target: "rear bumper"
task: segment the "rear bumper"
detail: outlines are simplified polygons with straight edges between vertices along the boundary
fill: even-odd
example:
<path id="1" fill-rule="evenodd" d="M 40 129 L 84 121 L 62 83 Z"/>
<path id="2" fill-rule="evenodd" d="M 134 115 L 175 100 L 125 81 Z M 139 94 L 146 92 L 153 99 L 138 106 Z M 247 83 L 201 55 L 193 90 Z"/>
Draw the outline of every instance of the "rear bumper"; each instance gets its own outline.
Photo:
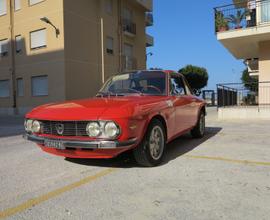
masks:
<path id="1" fill-rule="evenodd" d="M 133 146 L 137 143 L 137 138 L 135 138 L 125 141 L 121 142 L 117 141 L 81 141 L 73 140 L 57 139 L 53 138 L 41 137 L 35 135 L 29 134 L 24 134 L 23 137 L 25 139 L 34 142 L 39 145 L 45 147 L 47 147 L 45 144 L 46 141 L 56 141 L 61 143 L 61 150 L 70 149 L 70 148 L 75 149 L 94 149 L 92 150 L 99 149 L 118 149 L 129 148 Z M 60 148 L 50 146 L 52 147 L 48 147 L 49 148 L 59 149 Z"/>

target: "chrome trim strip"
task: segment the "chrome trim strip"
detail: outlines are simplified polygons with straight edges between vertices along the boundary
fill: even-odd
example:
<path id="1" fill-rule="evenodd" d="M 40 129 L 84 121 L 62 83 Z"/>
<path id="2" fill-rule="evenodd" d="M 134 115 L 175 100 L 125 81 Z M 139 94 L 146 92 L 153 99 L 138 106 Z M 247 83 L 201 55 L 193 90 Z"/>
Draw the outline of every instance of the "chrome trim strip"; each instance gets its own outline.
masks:
<path id="1" fill-rule="evenodd" d="M 34 142 L 38 144 L 44 145 L 44 141 L 46 140 L 57 141 L 61 141 L 63 144 L 65 148 L 88 149 L 115 149 L 121 147 L 128 147 L 137 143 L 137 138 L 133 138 L 127 141 L 122 142 L 116 141 L 82 141 L 70 140 L 51 138 L 41 137 L 31 134 L 26 133 L 26 134 L 23 135 L 23 138 L 26 140 Z"/>

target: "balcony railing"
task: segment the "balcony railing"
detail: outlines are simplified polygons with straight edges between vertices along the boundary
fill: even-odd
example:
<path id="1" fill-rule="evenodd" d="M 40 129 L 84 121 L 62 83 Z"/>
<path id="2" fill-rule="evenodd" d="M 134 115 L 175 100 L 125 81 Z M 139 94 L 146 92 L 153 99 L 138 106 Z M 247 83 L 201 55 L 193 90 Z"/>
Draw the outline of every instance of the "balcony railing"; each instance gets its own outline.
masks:
<path id="1" fill-rule="evenodd" d="M 266 108 L 264 107 L 270 108 L 270 82 L 266 81 L 264 82 L 260 82 L 240 83 L 236 83 L 218 84 L 217 86 L 218 102 L 218 106 L 219 108 L 223 107 L 250 106 L 256 106 Z"/>
<path id="2" fill-rule="evenodd" d="M 125 71 L 129 70 L 133 70 L 137 69 L 137 62 L 136 58 L 127 56 L 123 55 L 125 56 L 122 56 L 122 70 Z"/>
<path id="3" fill-rule="evenodd" d="M 263 0 L 259 1 L 242 1 L 239 3 L 232 4 L 224 6 L 214 8 L 215 22 L 215 32 L 221 32 L 230 30 L 243 29 L 253 27 L 260 25 L 263 23 L 270 22 L 270 0 Z"/>
<path id="4" fill-rule="evenodd" d="M 154 46 L 154 40 L 153 36 L 152 36 L 148 34 L 146 34 L 146 47 L 150 47 Z"/>
<path id="5" fill-rule="evenodd" d="M 133 21 L 127 19 L 123 19 L 123 31 L 128 34 L 132 36 L 136 35 L 136 24 L 132 22 Z"/>
<path id="6" fill-rule="evenodd" d="M 152 26 L 153 24 L 153 13 L 151 12 L 146 12 L 145 16 L 146 26 Z"/>

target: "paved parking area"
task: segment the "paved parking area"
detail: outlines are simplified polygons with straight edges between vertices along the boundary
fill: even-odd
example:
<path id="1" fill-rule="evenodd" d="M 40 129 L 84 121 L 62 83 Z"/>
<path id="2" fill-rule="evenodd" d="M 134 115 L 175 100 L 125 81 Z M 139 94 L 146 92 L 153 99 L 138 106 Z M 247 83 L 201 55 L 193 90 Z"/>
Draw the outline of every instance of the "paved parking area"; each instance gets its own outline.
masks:
<path id="1" fill-rule="evenodd" d="M 209 114 L 207 118 L 207 135 L 202 140 L 193 140 L 188 134 L 169 144 L 164 162 L 161 166 L 153 168 L 140 168 L 127 154 L 112 160 L 68 160 L 46 154 L 34 145 L 22 139 L 20 134 L 23 130 L 21 118 L 11 118 L 0 117 L 0 218 L 15 219 L 133 219 L 258 219 L 269 219 L 270 213 L 270 122 L 238 121 L 217 121 L 215 109 L 208 109 Z"/>

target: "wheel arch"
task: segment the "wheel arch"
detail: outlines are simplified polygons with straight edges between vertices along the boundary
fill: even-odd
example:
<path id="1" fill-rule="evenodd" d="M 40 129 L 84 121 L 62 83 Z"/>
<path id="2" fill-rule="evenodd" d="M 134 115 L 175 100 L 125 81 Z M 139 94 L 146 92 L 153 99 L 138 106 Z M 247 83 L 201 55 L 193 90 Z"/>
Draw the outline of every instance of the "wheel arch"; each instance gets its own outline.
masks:
<path id="1" fill-rule="evenodd" d="M 162 124 L 165 130 L 165 139 L 167 142 L 167 134 L 168 136 L 167 131 L 167 124 L 165 119 L 162 115 L 158 114 L 153 116 L 152 117 L 149 121 L 147 125 L 147 126 L 146 130 L 147 129 L 153 120 L 159 120 Z"/>

